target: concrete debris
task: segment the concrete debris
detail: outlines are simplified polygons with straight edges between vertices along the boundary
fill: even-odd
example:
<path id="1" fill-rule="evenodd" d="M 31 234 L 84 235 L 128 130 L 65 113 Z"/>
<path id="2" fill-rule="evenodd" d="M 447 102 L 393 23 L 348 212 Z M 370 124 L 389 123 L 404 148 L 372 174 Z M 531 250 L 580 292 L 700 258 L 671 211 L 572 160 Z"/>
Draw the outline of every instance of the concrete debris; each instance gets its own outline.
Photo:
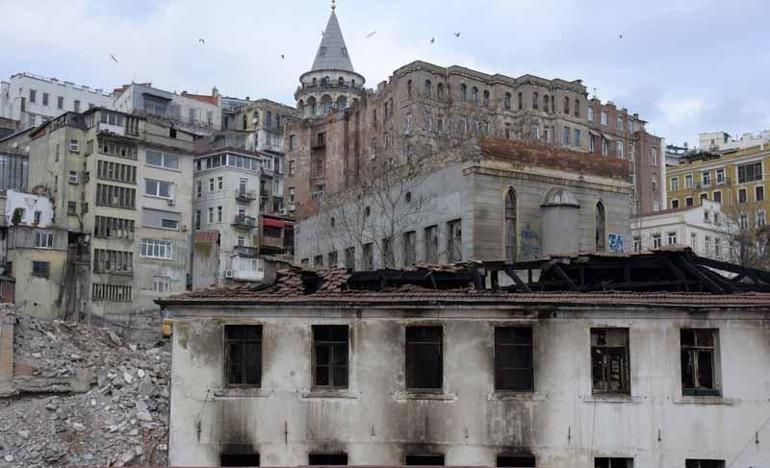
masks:
<path id="1" fill-rule="evenodd" d="M 129 344 L 113 331 L 76 323 L 58 321 L 46 322 L 20 316 L 14 331 L 15 395 L 0 400 L 0 465 L 12 467 L 74 466 L 150 466 L 166 464 L 170 354 L 166 342 Z"/>

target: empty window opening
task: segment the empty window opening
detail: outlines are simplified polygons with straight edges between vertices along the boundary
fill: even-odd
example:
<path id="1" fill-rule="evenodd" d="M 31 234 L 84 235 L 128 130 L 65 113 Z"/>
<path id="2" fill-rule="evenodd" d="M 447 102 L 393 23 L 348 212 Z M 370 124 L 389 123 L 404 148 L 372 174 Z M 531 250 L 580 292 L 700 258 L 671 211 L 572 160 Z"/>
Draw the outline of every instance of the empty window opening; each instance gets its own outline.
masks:
<path id="1" fill-rule="evenodd" d="M 260 466 L 260 457 L 259 453 L 255 453 L 250 445 L 230 445 L 224 448 L 226 449 L 220 455 L 220 466 L 225 467 L 255 467 Z"/>
<path id="2" fill-rule="evenodd" d="M 495 331 L 495 389 L 526 392 L 534 391 L 533 341 L 532 327 L 497 327 Z M 506 465 L 510 466 L 521 466 L 519 465 Z"/>
<path id="3" fill-rule="evenodd" d="M 686 463 L 685 468 L 725 468 L 725 460 L 716 460 L 694 459 L 686 459 Z"/>
<path id="4" fill-rule="evenodd" d="M 595 468 L 633 468 L 633 459 L 629 458 L 605 458 L 595 458 Z"/>
<path id="5" fill-rule="evenodd" d="M 315 325 L 312 327 L 314 344 L 314 386 L 319 387 L 346 388 L 348 384 L 348 325 L 333 325 L 329 326 Z"/>
<path id="6" fill-rule="evenodd" d="M 597 252 L 603 252 L 606 248 L 606 218 L 605 209 L 603 204 L 601 201 L 596 204 L 595 215 L 595 243 Z"/>
<path id="7" fill-rule="evenodd" d="M 515 192 L 511 187 L 506 194 L 505 201 L 505 253 L 507 262 L 511 263 L 516 261 L 518 259 L 517 252 L 517 198 Z"/>
<path id="8" fill-rule="evenodd" d="M 314 454 L 310 453 L 308 457 L 308 464 L 312 466 L 336 466 L 347 465 L 348 461 L 347 454 L 343 453 L 331 454 Z"/>
<path id="9" fill-rule="evenodd" d="M 405 466 L 444 466 L 444 454 L 408 454 L 405 457 Z"/>
<path id="10" fill-rule="evenodd" d="M 718 330 L 710 329 L 682 329 L 680 333 L 681 343 L 681 366 L 683 395 L 699 395 L 718 396 L 720 392 L 717 380 L 717 370 Z"/>
<path id="11" fill-rule="evenodd" d="M 629 374 L 628 329 L 620 328 L 591 329 L 592 392 L 597 393 L 617 393 L 626 394 L 630 393 Z"/>
<path id="12" fill-rule="evenodd" d="M 442 343 L 442 328 L 438 326 L 408 326 L 406 330 L 406 386 L 408 390 L 419 391 L 438 391 L 442 390 L 443 370 Z"/>
<path id="13" fill-rule="evenodd" d="M 238 385 L 261 386 L 261 363 L 262 325 L 225 325 L 226 381 L 228 385 Z"/>
<path id="14" fill-rule="evenodd" d="M 496 467 L 509 467 L 536 468 L 536 460 L 534 456 L 530 455 L 498 455 L 497 460 Z"/>

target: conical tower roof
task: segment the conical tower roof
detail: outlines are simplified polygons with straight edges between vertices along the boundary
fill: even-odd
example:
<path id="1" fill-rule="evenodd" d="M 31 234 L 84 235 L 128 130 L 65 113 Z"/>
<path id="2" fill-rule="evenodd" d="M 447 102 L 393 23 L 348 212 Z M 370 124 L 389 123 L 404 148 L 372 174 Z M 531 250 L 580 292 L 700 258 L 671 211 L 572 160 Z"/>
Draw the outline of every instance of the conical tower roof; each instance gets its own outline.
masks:
<path id="1" fill-rule="evenodd" d="M 354 71 L 336 14 L 333 8 L 312 66 L 311 71 L 326 70 L 340 70 L 354 72 Z"/>

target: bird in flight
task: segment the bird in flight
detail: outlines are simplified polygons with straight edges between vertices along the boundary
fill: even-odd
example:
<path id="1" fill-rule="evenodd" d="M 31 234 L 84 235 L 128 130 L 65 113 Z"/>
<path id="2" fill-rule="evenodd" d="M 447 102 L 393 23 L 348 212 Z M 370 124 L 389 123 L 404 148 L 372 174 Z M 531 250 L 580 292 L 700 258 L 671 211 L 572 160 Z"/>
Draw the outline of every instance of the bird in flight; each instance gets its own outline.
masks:
<path id="1" fill-rule="evenodd" d="M 115 55 L 111 54 L 110 55 L 111 58 L 114 62 L 119 63 L 119 61 L 116 57 Z"/>
<path id="2" fill-rule="evenodd" d="M 461 36 L 461 32 L 455 32 L 454 35 L 459 38 Z"/>
<path id="3" fill-rule="evenodd" d="M 204 44 L 207 42 L 202 38 L 199 38 L 198 41 L 199 43 Z"/>
<path id="4" fill-rule="evenodd" d="M 366 35 L 366 37 L 367 39 L 372 37 L 376 34 L 376 30 L 374 31 L 373 31 Z"/>

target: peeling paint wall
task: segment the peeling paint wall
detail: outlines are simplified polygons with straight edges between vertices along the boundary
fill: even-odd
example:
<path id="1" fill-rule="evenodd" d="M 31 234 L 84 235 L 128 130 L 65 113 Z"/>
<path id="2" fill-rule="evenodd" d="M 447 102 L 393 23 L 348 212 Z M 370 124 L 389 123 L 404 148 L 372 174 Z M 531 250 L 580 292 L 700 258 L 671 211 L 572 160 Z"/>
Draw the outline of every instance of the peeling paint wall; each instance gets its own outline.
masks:
<path id="1" fill-rule="evenodd" d="M 262 466 L 307 465 L 309 452 L 346 452 L 350 465 L 402 464 L 407 451 L 443 453 L 447 465 L 495 465 L 496 456 L 503 451 L 528 451 L 536 456 L 538 468 L 590 468 L 596 456 L 633 457 L 634 466 L 664 468 L 683 466 L 685 458 L 736 460 L 734 466 L 764 467 L 770 459 L 770 426 L 764 425 L 770 413 L 770 312 L 728 310 L 696 313 L 680 308 L 637 308 L 629 307 L 517 309 L 503 307 L 422 309 L 282 308 L 258 307 L 170 309 L 175 319 L 173 350 L 169 462 L 176 466 L 212 466 L 218 464 L 220 451 L 233 444 L 252 446 L 260 453 Z M 631 396 L 610 398 L 594 397 L 591 390 L 590 331 L 591 327 L 629 327 Z M 722 397 L 682 397 L 679 332 L 680 327 L 718 328 Z M 531 393 L 494 392 L 494 326 L 532 325 L 534 338 L 535 391 Z M 443 392 L 432 396 L 405 392 L 404 355 L 404 325 L 435 324 L 443 326 Z M 346 324 L 350 326 L 349 389 L 319 393 L 311 387 L 312 324 Z M 223 381 L 224 353 L 223 324 L 262 324 L 263 334 L 262 388 L 227 389 Z"/>

